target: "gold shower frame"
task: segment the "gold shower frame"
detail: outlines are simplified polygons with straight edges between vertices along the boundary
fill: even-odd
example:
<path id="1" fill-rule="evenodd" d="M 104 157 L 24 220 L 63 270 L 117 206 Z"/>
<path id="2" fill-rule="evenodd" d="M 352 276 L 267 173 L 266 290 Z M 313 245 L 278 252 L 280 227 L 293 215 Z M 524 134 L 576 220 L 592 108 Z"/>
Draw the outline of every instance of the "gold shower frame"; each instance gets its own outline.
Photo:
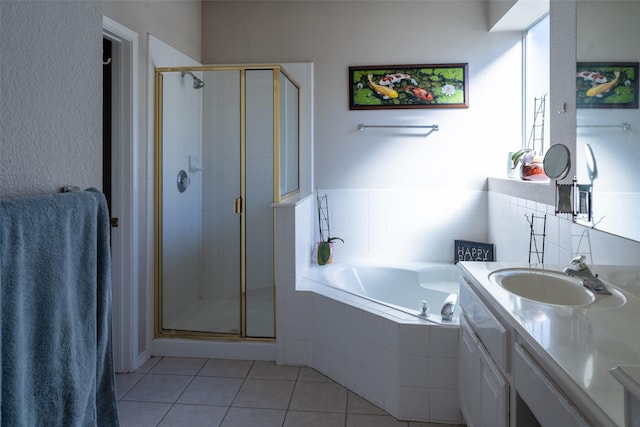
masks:
<path id="1" fill-rule="evenodd" d="M 274 143 L 273 168 L 273 202 L 277 203 L 286 198 L 294 196 L 300 192 L 300 178 L 298 169 L 298 188 L 286 194 L 280 194 L 280 97 L 280 74 L 284 75 L 298 90 L 298 106 L 300 101 L 301 86 L 279 64 L 259 64 L 255 65 L 206 66 L 188 67 L 155 67 L 154 72 L 154 162 L 154 284 L 154 338 L 182 338 L 269 342 L 275 341 L 277 329 L 275 295 L 277 285 L 276 278 L 276 218 L 277 210 L 274 209 L 273 219 L 274 253 L 273 265 L 274 301 L 274 326 L 273 337 L 250 337 L 246 335 L 246 224 L 244 208 L 241 201 L 241 225 L 240 229 L 241 249 L 240 271 L 241 301 L 240 314 L 241 326 L 239 334 L 174 330 L 162 328 L 162 238 L 162 181 L 163 104 L 163 73 L 169 72 L 230 71 L 240 71 L 240 77 L 240 196 L 243 202 L 246 192 L 246 161 L 245 157 L 246 137 L 246 101 L 245 76 L 247 70 L 273 70 L 273 139 Z M 298 147 L 300 138 L 298 126 Z M 298 112 L 298 124 L 300 119 Z"/>

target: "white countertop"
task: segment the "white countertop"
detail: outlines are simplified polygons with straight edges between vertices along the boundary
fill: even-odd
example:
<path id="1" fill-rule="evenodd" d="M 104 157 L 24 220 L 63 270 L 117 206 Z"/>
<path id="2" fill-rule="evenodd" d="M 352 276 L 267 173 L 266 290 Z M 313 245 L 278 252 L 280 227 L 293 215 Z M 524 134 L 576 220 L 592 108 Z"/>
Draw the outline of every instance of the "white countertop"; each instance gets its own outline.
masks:
<path id="1" fill-rule="evenodd" d="M 624 425 L 624 387 L 610 374 L 609 369 L 622 365 L 640 365 L 640 266 L 589 266 L 593 273 L 598 275 L 606 285 L 620 291 L 627 301 L 619 307 L 612 307 L 606 295 L 597 295 L 594 303 L 584 306 L 557 306 L 528 300 L 511 293 L 490 280 L 489 275 L 496 270 L 508 268 L 539 268 L 561 272 L 565 265 L 557 265 L 469 262 L 460 262 L 460 267 L 480 284 L 481 289 L 477 289 L 486 300 L 497 303 L 493 306 L 539 354 L 544 360 L 546 370 L 570 397 L 583 401 L 577 403 L 597 425 Z"/>

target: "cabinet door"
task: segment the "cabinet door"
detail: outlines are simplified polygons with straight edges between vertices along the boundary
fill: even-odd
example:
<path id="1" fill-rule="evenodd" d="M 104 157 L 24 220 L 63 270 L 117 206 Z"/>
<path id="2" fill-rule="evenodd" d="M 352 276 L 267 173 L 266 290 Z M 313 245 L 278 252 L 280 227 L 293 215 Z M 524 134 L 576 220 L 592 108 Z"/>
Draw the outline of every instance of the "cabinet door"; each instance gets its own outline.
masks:
<path id="1" fill-rule="evenodd" d="M 474 426 L 478 417 L 479 399 L 478 376 L 479 367 L 478 362 L 478 349 L 479 343 L 476 336 L 471 329 L 464 314 L 460 318 L 459 370 L 459 392 L 460 408 L 464 418 L 469 426 Z"/>
<path id="2" fill-rule="evenodd" d="M 520 344 L 516 344 L 514 365 L 515 387 L 518 394 L 527 405 L 541 425 L 560 425 L 564 427 L 585 427 L 589 424 L 564 395 L 559 391 L 551 380 L 538 364 Z"/>
<path id="3" fill-rule="evenodd" d="M 506 427 L 508 424 L 508 419 L 509 411 L 508 407 L 509 397 L 509 386 L 505 379 L 492 361 L 489 355 L 482 345 L 478 345 L 479 381 L 479 418 L 481 427 Z"/>

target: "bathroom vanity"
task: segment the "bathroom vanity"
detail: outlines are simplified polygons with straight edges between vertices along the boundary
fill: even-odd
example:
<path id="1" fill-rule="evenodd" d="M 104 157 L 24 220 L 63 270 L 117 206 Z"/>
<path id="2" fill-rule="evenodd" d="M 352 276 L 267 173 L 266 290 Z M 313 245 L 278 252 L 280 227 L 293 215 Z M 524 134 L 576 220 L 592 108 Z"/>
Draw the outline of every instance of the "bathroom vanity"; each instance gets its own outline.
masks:
<path id="1" fill-rule="evenodd" d="M 640 366 L 640 329 L 637 324 L 640 307 L 640 267 L 589 266 L 600 278 L 612 295 L 595 294 L 580 284 L 581 277 L 571 277 L 563 272 L 564 266 L 471 262 L 461 262 L 460 305 L 459 389 L 461 410 L 468 426 L 625 426 L 625 387 L 609 372 L 620 366 Z M 635 425 L 630 418 L 635 413 L 628 406 L 627 425 Z"/>

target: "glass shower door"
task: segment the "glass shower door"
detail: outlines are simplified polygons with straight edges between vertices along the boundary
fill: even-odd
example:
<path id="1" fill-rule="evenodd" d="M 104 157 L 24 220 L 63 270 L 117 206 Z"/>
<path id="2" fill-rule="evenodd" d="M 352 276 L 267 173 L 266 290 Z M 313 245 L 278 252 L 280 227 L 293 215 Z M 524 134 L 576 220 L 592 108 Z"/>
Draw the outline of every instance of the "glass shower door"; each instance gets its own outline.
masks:
<path id="1" fill-rule="evenodd" d="M 227 67 L 156 68 L 156 117 L 158 141 L 157 150 L 157 220 L 158 249 L 156 255 L 156 336 L 216 337 L 270 339 L 275 338 L 275 275 L 274 202 L 298 190 L 298 88 L 284 76 L 279 66 Z"/>
<path id="2" fill-rule="evenodd" d="M 231 71 L 163 72 L 162 77 L 162 145 L 159 149 L 162 174 L 161 209 L 162 238 L 160 268 L 161 329 L 163 333 L 187 335 L 204 333 L 240 335 L 241 331 L 241 270 L 240 215 L 234 211 L 234 203 L 241 193 L 240 178 L 240 70 Z"/>
<path id="3" fill-rule="evenodd" d="M 203 211 L 203 251 L 201 297 L 206 302 L 211 323 L 206 331 L 237 335 L 241 333 L 241 217 L 236 200 L 241 196 L 241 160 L 240 70 L 217 70 L 204 72 L 203 139 Z"/>

